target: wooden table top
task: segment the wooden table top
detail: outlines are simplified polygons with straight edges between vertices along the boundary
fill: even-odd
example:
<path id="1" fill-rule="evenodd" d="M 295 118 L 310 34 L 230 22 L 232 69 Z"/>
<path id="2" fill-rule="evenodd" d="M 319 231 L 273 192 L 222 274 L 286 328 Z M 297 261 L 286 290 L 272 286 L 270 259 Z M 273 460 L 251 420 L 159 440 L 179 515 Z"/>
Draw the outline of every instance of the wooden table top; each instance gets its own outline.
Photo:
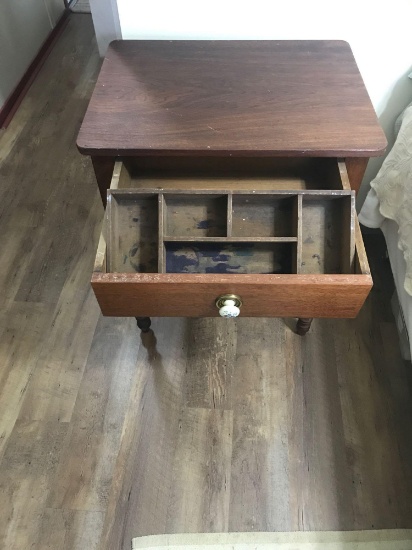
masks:
<path id="1" fill-rule="evenodd" d="M 342 41 L 115 41 L 110 45 L 76 143 L 82 153 L 90 155 L 168 155 L 299 156 L 327 156 L 368 157 L 383 154 L 386 142 L 349 45 Z"/>

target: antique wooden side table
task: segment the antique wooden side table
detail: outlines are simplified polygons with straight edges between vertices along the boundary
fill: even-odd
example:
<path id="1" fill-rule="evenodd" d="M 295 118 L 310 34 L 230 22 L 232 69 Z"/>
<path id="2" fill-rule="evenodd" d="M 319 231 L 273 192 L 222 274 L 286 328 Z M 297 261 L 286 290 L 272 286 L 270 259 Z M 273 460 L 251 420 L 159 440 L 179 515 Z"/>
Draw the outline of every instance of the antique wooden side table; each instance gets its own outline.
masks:
<path id="1" fill-rule="evenodd" d="M 150 327 L 150 316 L 243 316 L 298 317 L 298 333 L 306 333 L 313 317 L 355 317 L 373 285 L 354 207 L 354 194 L 359 188 L 369 157 L 382 155 L 387 145 L 348 43 L 340 41 L 115 41 L 110 45 L 76 143 L 81 153 L 91 156 L 103 203 L 108 203 L 91 283 L 104 315 L 135 316 L 143 331 Z"/>

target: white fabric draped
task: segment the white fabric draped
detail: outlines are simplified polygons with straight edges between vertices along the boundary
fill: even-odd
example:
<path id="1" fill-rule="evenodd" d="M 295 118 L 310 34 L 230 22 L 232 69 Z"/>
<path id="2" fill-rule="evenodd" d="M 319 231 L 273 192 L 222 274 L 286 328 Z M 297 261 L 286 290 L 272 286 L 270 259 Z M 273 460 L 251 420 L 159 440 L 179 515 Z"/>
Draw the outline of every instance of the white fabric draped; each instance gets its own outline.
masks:
<path id="1" fill-rule="evenodd" d="M 368 194 L 359 216 L 360 222 L 368 227 L 381 227 L 383 222 L 387 218 L 396 222 L 399 228 L 398 235 L 398 247 L 402 250 L 406 264 L 406 272 L 404 286 L 407 293 L 412 296 L 412 104 L 402 113 L 401 126 L 395 144 L 385 160 L 377 176 L 371 183 L 371 190 Z"/>

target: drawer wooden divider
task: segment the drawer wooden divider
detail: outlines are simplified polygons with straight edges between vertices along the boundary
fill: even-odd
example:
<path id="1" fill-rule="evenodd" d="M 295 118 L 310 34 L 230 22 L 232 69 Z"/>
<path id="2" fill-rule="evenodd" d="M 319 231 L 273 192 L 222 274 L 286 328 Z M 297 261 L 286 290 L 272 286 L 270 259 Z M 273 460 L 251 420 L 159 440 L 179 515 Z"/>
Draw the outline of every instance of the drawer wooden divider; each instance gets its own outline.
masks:
<path id="1" fill-rule="evenodd" d="M 228 192 L 227 209 L 227 235 L 228 237 L 232 237 L 232 233 L 233 213 L 233 197 L 232 192 Z"/>
<path id="2" fill-rule="evenodd" d="M 159 193 L 159 197 L 158 204 L 159 208 L 158 219 L 159 224 L 158 229 L 158 269 L 159 273 L 165 273 L 165 265 L 166 261 L 165 252 L 164 237 L 165 213 L 166 209 L 164 196 L 163 193 Z"/>
<path id="3" fill-rule="evenodd" d="M 179 236 L 171 237 L 168 236 L 163 238 L 163 242 L 192 242 L 197 243 L 206 242 L 217 243 L 221 242 L 228 243 L 250 243 L 269 242 L 267 243 L 297 242 L 299 238 L 295 237 L 232 237 L 181 237 Z"/>
<path id="4" fill-rule="evenodd" d="M 297 240 L 296 255 L 294 258 L 295 271 L 297 274 L 301 273 L 302 255 L 302 194 L 298 194 L 295 206 L 294 213 L 294 223 L 297 228 Z"/>

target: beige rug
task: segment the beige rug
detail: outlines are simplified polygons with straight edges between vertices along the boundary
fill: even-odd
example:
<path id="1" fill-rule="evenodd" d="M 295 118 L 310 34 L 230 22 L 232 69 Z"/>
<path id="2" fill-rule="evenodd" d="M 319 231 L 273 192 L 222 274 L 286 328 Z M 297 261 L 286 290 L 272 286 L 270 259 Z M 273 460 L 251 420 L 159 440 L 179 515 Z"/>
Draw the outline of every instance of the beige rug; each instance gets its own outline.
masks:
<path id="1" fill-rule="evenodd" d="M 370 531 L 318 532 L 256 533 L 223 533 L 159 535 L 134 538 L 132 546 L 133 550 L 141 549 L 162 550 L 267 550 L 271 549 L 288 550 L 412 550 L 412 530 L 372 530 Z"/>

